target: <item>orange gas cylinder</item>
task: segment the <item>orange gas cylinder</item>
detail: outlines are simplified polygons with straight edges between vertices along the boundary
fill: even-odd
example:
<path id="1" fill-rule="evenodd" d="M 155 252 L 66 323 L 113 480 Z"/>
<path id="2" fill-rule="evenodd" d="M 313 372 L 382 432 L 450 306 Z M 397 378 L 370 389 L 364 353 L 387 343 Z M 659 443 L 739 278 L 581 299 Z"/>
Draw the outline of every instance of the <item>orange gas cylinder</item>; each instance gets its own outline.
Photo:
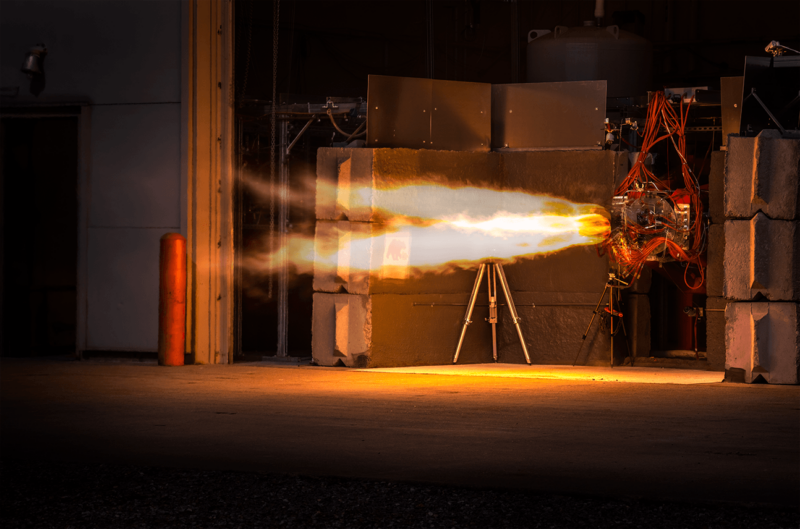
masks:
<path id="1" fill-rule="evenodd" d="M 160 244 L 159 312 L 158 360 L 160 365 L 175 366 L 184 365 L 185 335 L 186 281 L 187 276 L 186 267 L 186 238 L 176 233 L 167 233 L 161 237 Z"/>

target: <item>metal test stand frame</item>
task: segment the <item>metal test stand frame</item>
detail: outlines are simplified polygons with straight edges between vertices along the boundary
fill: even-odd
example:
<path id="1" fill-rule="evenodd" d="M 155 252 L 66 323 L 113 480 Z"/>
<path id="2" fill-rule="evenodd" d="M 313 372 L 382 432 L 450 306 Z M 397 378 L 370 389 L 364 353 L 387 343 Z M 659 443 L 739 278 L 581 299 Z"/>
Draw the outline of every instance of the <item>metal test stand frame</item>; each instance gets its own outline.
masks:
<path id="1" fill-rule="evenodd" d="M 470 298 L 461 333 L 452 363 L 457 363 L 468 325 L 472 323 L 471 319 L 484 273 L 488 270 L 487 280 L 489 293 L 489 317 L 485 320 L 492 325 L 492 333 L 493 358 L 496 363 L 498 359 L 497 349 L 496 326 L 498 320 L 497 301 L 497 277 L 499 276 L 501 285 L 522 347 L 527 364 L 531 365 L 530 358 L 519 323 L 520 320 L 501 264 L 490 262 L 480 264 Z"/>

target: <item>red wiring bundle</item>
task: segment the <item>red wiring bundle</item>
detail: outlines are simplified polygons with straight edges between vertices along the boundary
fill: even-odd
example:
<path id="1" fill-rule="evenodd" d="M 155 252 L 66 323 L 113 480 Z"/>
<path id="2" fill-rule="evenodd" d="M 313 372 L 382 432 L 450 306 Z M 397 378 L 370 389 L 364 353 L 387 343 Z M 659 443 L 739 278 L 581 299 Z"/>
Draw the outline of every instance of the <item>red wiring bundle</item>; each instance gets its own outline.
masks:
<path id="1" fill-rule="evenodd" d="M 615 196 L 640 194 L 648 190 L 661 192 L 675 210 L 678 204 L 689 204 L 693 219 L 688 230 L 674 225 L 664 218 L 658 218 L 661 227 L 643 227 L 627 223 L 621 230 L 614 230 L 606 240 L 599 245 L 598 252 L 602 255 L 608 253 L 611 259 L 619 265 L 621 276 L 637 278 L 648 257 L 657 250 L 670 253 L 671 258 L 698 266 L 701 282 L 690 285 L 687 280 L 688 264 L 684 273 L 684 280 L 690 289 L 698 289 L 703 285 L 705 263 L 702 255 L 704 248 L 706 226 L 703 220 L 703 206 L 700 196 L 699 182 L 687 163 L 685 130 L 689 111 L 693 98 L 685 108 L 682 99 L 677 111 L 669 102 L 663 92 L 654 92 L 649 105 L 644 130 L 640 135 L 642 139 L 641 150 L 627 176 L 615 191 Z M 645 165 L 646 156 L 656 144 L 666 139 L 670 140 L 681 160 L 681 173 L 685 188 L 671 192 L 668 184 L 656 177 Z M 687 250 L 664 235 L 666 227 L 678 234 L 690 237 L 691 245 Z M 639 248 L 629 242 L 641 235 L 655 236 Z"/>

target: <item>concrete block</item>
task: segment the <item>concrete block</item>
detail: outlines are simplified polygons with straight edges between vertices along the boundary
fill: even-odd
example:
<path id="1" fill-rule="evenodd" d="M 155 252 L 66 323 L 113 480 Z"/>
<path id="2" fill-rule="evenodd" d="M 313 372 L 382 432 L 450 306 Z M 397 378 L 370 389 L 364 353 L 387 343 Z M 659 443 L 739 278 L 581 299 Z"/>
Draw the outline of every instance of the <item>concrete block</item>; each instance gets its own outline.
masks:
<path id="1" fill-rule="evenodd" d="M 531 358 L 532 363 L 546 365 L 591 365 L 608 366 L 610 361 L 610 339 L 609 330 L 600 317 L 596 317 L 584 342 L 582 337 L 592 317 L 592 312 L 600 296 L 599 291 L 595 293 L 532 292 L 514 292 L 513 296 L 521 320 L 520 324 Z M 524 357 L 517 333 L 507 308 L 501 305 L 498 311 L 498 337 L 499 361 L 506 363 L 524 363 Z M 615 365 L 620 365 L 628 353 L 622 332 L 615 341 Z M 501 295 L 501 304 L 506 302 Z"/>
<path id="2" fill-rule="evenodd" d="M 355 149 L 339 148 L 320 148 L 317 153 L 317 170 L 315 211 L 317 219 L 330 220 L 338 220 L 336 215 L 337 189 L 340 165 L 349 159 Z"/>
<path id="3" fill-rule="evenodd" d="M 349 367 L 366 367 L 370 352 L 371 335 L 372 329 L 370 300 L 368 296 L 344 294 L 313 293 L 312 331 L 312 357 L 318 365 L 330 366 L 343 364 Z"/>
<path id="4" fill-rule="evenodd" d="M 760 211 L 773 219 L 791 220 L 798 219 L 800 196 L 800 139 L 782 139 L 776 130 L 764 130 L 756 138 L 730 136 L 725 166 L 724 187 L 724 210 L 726 218 L 749 218 Z"/>
<path id="5" fill-rule="evenodd" d="M 501 152 L 504 173 L 501 187 L 508 189 L 523 189 L 529 192 L 547 194 L 551 196 L 562 197 L 575 202 L 601 205 L 605 207 L 610 205 L 616 178 L 628 172 L 628 161 L 627 152 L 601 151 L 550 151 L 546 152 Z"/>
<path id="6" fill-rule="evenodd" d="M 442 365 L 451 364 L 463 324 L 469 292 L 457 294 L 417 294 L 413 295 L 379 294 L 371 295 L 373 324 L 372 343 L 372 354 L 369 367 L 392 367 L 422 365 Z M 483 298 L 474 310 L 472 318 L 473 323 L 469 325 L 459 359 L 459 364 L 492 362 L 491 332 L 490 325 L 484 321 L 488 314 L 487 300 Z"/>
<path id="7" fill-rule="evenodd" d="M 557 196 L 579 203 L 607 201 L 611 195 L 614 175 L 627 169 L 627 158 L 616 153 L 587 151 L 578 153 L 547 152 L 474 153 L 401 149 L 320 149 L 318 166 L 317 218 L 332 220 L 382 221 L 394 211 L 407 216 L 425 218 L 436 216 L 466 214 L 477 217 L 487 216 L 501 210 L 523 214 L 530 211 L 530 201 L 519 199 L 520 193 L 501 194 L 501 203 L 487 205 L 485 197 L 477 196 L 464 207 L 464 200 L 454 200 L 453 187 L 478 187 L 497 191 L 521 189 L 547 196 Z M 553 254 L 524 259 L 505 268 L 513 288 L 523 291 L 541 291 L 600 292 L 607 276 L 607 259 L 597 259 L 593 247 L 575 247 Z M 374 274 L 365 285 L 370 293 L 456 293 L 470 291 L 478 261 L 470 271 L 453 266 L 445 272 L 419 270 L 396 274 Z M 445 235 L 432 243 L 413 238 L 411 228 L 409 248 L 412 254 L 409 266 L 413 268 L 416 256 L 428 251 L 442 251 L 449 243 L 468 253 L 477 247 L 474 235 L 467 244 Z M 385 239 L 373 241 L 371 260 L 380 263 L 388 249 Z M 332 292 L 344 287 L 351 293 L 368 291 L 334 285 L 329 277 L 328 286 L 316 285 L 317 290 Z M 411 186 L 403 189 L 402 184 L 443 185 L 437 191 Z M 475 260 L 469 255 L 458 255 L 462 262 Z M 338 189 L 332 189 L 331 182 L 338 182 Z"/>
<path id="8" fill-rule="evenodd" d="M 478 263 L 466 269 L 455 267 L 428 270 L 414 267 L 418 255 L 437 251 L 437 244 L 446 250 L 449 243 L 436 240 L 419 240 L 413 231 L 385 232 L 378 224 L 346 221 L 316 221 L 315 254 L 313 288 L 319 292 L 361 294 L 469 293 L 476 277 Z M 523 260 L 504 266 L 511 290 L 520 291 L 588 293 L 599 296 L 607 278 L 608 265 L 606 257 L 597 257 L 594 247 L 572 247 L 556 253 Z M 480 291 L 487 289 L 485 277 Z"/>
<path id="9" fill-rule="evenodd" d="M 500 159 L 496 153 L 482 153 L 401 149 L 374 149 L 371 179 L 371 189 L 358 188 L 358 195 L 352 194 L 350 202 L 352 220 L 366 220 L 380 222 L 398 215 L 425 219 L 462 214 L 473 216 L 488 215 L 484 203 L 479 200 L 472 200 L 466 207 L 452 189 L 468 187 L 487 189 L 495 189 L 502 174 Z M 359 173 L 362 183 L 368 180 Z M 463 190 L 461 195 L 471 193 Z"/>
<path id="10" fill-rule="evenodd" d="M 373 170 L 375 181 L 385 188 L 411 183 L 442 184 L 453 187 L 460 186 L 495 187 L 500 183 L 503 167 L 500 153 L 491 153 L 398 149 L 374 149 Z"/>
<path id="11" fill-rule="evenodd" d="M 313 297 L 312 356 L 318 365 L 344 365 L 352 367 L 390 367 L 420 365 L 438 365 L 451 363 L 462 326 L 469 294 L 426 294 L 408 295 L 382 294 L 366 296 L 342 294 L 315 293 Z M 477 306 L 460 356 L 459 363 L 475 363 L 488 362 L 492 360 L 490 326 L 483 322 L 489 311 L 486 306 Z"/>
<path id="12" fill-rule="evenodd" d="M 373 227 L 370 223 L 343 221 L 317 221 L 316 226 L 313 289 L 319 292 L 361 294 L 369 294 L 370 272 L 373 266 Z"/>
<path id="13" fill-rule="evenodd" d="M 628 162 L 625 154 L 608 151 L 482 153 L 401 149 L 319 149 L 317 172 L 317 220 L 380 221 L 394 213 L 425 218 L 437 215 L 460 214 L 485 215 L 480 202 L 471 205 L 470 211 L 465 211 L 463 204 L 445 201 L 424 187 L 398 191 L 399 187 L 408 185 L 445 186 L 443 192 L 460 187 L 474 187 L 501 190 L 517 190 L 564 198 L 573 202 L 603 205 L 609 203 L 616 177 L 626 173 Z M 510 193 L 505 208 L 511 212 L 518 206 Z"/>
<path id="14" fill-rule="evenodd" d="M 372 353 L 369 363 L 370 367 L 450 364 L 462 329 L 469 293 L 457 294 L 420 294 L 412 295 L 378 294 L 370 296 L 372 305 Z M 578 365 L 607 365 L 610 353 L 607 329 L 600 329 L 597 319 L 585 343 L 581 345 L 581 337 L 589 321 L 596 300 L 594 294 L 529 293 L 515 292 L 514 299 L 521 321 L 521 325 L 532 362 L 536 364 L 564 365 L 573 363 L 581 348 Z M 492 362 L 491 326 L 486 321 L 488 315 L 488 300 L 483 292 L 474 311 L 459 358 L 459 364 Z M 501 294 L 497 330 L 498 356 L 501 363 L 525 363 L 524 355 L 504 298 Z M 625 350 L 624 343 L 617 342 L 619 354 L 618 363 Z"/>
<path id="15" fill-rule="evenodd" d="M 723 293 L 724 261 L 725 239 L 725 232 L 724 225 L 720 224 L 711 224 L 708 228 L 707 265 L 706 272 L 706 287 L 708 296 L 721 297 Z"/>
<path id="16" fill-rule="evenodd" d="M 737 300 L 752 300 L 758 293 L 770 300 L 800 300 L 800 263 L 798 256 L 800 249 L 798 222 L 771 220 L 762 213 L 758 213 L 750 220 L 727 220 L 724 225 L 724 237 L 723 278 L 722 293 L 725 298 Z"/>
<path id="17" fill-rule="evenodd" d="M 350 158 L 340 164 L 338 170 L 338 184 L 336 192 L 336 201 L 335 212 L 336 218 L 345 218 L 352 221 L 369 222 L 372 218 L 373 201 L 372 190 L 374 183 L 372 166 L 374 149 L 353 149 Z"/>
<path id="18" fill-rule="evenodd" d="M 423 189 L 413 188 L 397 191 L 398 187 L 405 185 L 440 185 L 446 188 L 466 187 L 494 188 L 502 178 L 502 166 L 500 156 L 495 153 L 479 153 L 401 149 L 361 149 L 323 148 L 318 150 L 316 202 L 316 218 L 320 220 L 382 221 L 395 214 L 424 217 L 447 214 L 446 208 L 457 206 L 427 192 Z M 454 209 L 453 214 L 465 212 Z"/>
<path id="19" fill-rule="evenodd" d="M 650 325 L 651 319 L 650 303 L 648 295 L 643 294 L 631 294 L 627 295 L 626 305 L 623 310 L 627 334 L 630 347 L 630 354 L 635 358 L 650 357 L 651 339 Z"/>
<path id="20" fill-rule="evenodd" d="M 411 236 L 405 232 L 384 232 L 380 226 L 374 223 L 343 221 L 316 221 L 313 289 L 318 292 L 362 294 L 389 293 L 407 294 L 418 293 L 469 293 L 475 280 L 477 265 L 472 269 L 455 268 L 427 271 L 413 269 L 409 261 L 417 249 Z"/>
<path id="21" fill-rule="evenodd" d="M 726 151 L 713 151 L 711 154 L 711 159 L 709 179 L 709 214 L 712 224 L 721 224 L 725 222 L 724 199 L 725 158 Z"/>
<path id="22" fill-rule="evenodd" d="M 706 357 L 709 369 L 714 370 L 724 370 L 726 356 L 725 337 L 725 329 L 726 325 L 725 316 L 725 310 L 728 303 L 724 298 L 718 297 L 708 297 L 706 300 L 705 312 L 706 320 Z"/>
<path id="23" fill-rule="evenodd" d="M 767 382 L 775 384 L 797 384 L 800 367 L 800 314 L 797 303 L 751 302 L 753 303 L 728 303 L 725 314 L 726 318 L 725 338 L 726 350 L 725 370 L 741 369 L 745 372 L 744 380 L 749 383 L 753 382 L 760 376 Z"/>
<path id="24" fill-rule="evenodd" d="M 510 288 L 517 291 L 542 292 L 564 292 L 591 293 L 598 298 L 608 278 L 608 257 L 598 257 L 594 246 L 583 246 L 570 248 L 551 254 L 524 259 L 504 267 Z"/>
<path id="25" fill-rule="evenodd" d="M 314 293 L 312 353 L 317 364 L 378 367 L 451 364 L 464 320 L 469 293 L 456 294 L 373 294 L 368 296 L 345 294 Z M 536 364 L 567 365 L 577 360 L 579 365 L 608 365 L 610 355 L 608 330 L 597 318 L 587 338 L 582 344 L 581 337 L 591 317 L 596 300 L 594 294 L 526 293 L 514 293 L 523 332 L 532 362 Z M 488 305 L 486 297 L 481 295 L 474 310 L 459 359 L 460 364 L 492 362 L 491 326 L 485 321 L 488 316 Z M 499 361 L 503 363 L 525 363 L 515 326 L 510 320 L 505 298 L 501 296 L 497 331 Z M 616 341 L 616 363 L 620 364 L 628 352 L 622 338 Z"/>
<path id="26" fill-rule="evenodd" d="M 388 149 L 353 149 L 357 154 L 331 149 L 319 150 L 316 242 L 318 254 L 332 257 L 315 265 L 314 356 L 319 363 L 354 365 L 369 356 L 368 366 L 434 365 L 451 363 L 480 258 L 466 254 L 463 262 L 474 262 L 474 267 L 425 270 L 414 268 L 419 252 L 450 250 L 447 245 L 470 252 L 479 246 L 473 233 L 467 242 L 448 235 L 421 242 L 412 229 L 388 232 L 382 224 L 387 211 L 424 218 L 461 213 L 482 217 L 487 206 L 480 196 L 468 202 L 468 210 L 453 197 L 453 187 L 480 187 L 496 191 L 521 190 L 564 198 L 577 203 L 602 203 L 610 200 L 615 176 L 627 171 L 627 156 L 609 152 L 551 153 L 477 153 Z M 605 283 L 608 270 L 607 258 L 598 258 L 593 247 L 575 247 L 525 260 L 504 266 L 519 312 L 533 363 L 571 364 L 581 347 L 578 364 L 607 365 L 610 356 L 608 331 L 596 321 L 585 343 L 580 340 Z M 336 335 L 336 314 L 342 322 L 338 330 L 355 329 L 352 301 L 346 307 L 325 296 L 349 296 L 369 299 L 370 342 L 347 358 L 334 355 L 345 337 Z M 459 363 L 491 362 L 491 327 L 483 321 L 488 314 L 485 278 Z M 503 305 L 497 330 L 501 362 L 525 362 L 515 329 Z M 500 206 L 491 203 L 491 210 L 527 213 L 531 208 L 514 193 L 508 193 Z M 406 184 L 441 184 L 444 197 L 413 186 L 398 193 L 393 191 Z M 627 355 L 626 341 L 616 340 L 617 364 Z M 353 246 L 353 241 L 363 241 L 371 233 L 369 243 Z M 400 258 L 406 252 L 407 267 Z M 398 259 L 385 266 L 389 257 Z"/>

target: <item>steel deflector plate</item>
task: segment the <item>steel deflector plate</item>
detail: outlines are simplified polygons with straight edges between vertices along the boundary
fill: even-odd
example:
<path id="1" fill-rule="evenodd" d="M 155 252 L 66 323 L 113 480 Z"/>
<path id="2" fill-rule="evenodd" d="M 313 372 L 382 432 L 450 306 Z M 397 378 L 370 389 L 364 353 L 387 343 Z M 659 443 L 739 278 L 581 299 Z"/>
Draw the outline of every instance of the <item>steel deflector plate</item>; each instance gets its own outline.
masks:
<path id="1" fill-rule="evenodd" d="M 601 149 L 605 138 L 606 94 L 606 81 L 587 81 L 492 85 L 492 148 L 498 149 L 551 150 L 592 150 Z"/>
<path id="2" fill-rule="evenodd" d="M 729 134 L 738 134 L 740 130 L 741 111 L 743 84 L 744 76 L 737 77 L 720 77 L 721 97 L 721 112 L 723 136 L 722 139 L 722 145 L 727 147 L 727 138 Z"/>
<path id="3" fill-rule="evenodd" d="M 487 84 L 374 75 L 370 75 L 368 88 L 367 135 L 367 146 L 374 148 L 381 147 L 470 151 L 489 151 L 491 128 L 491 85 Z"/>

